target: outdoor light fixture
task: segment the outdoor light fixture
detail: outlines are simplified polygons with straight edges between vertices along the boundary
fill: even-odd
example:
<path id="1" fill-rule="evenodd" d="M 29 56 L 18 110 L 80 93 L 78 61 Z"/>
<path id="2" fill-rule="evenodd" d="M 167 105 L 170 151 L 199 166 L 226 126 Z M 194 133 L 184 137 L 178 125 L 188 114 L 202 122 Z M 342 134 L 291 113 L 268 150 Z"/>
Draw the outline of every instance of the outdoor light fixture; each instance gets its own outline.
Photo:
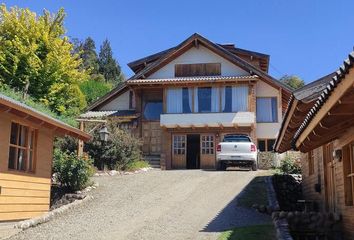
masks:
<path id="1" fill-rule="evenodd" d="M 99 133 L 100 140 L 103 142 L 107 142 L 108 141 L 108 137 L 110 133 L 109 132 L 105 124 L 100 130 Z"/>

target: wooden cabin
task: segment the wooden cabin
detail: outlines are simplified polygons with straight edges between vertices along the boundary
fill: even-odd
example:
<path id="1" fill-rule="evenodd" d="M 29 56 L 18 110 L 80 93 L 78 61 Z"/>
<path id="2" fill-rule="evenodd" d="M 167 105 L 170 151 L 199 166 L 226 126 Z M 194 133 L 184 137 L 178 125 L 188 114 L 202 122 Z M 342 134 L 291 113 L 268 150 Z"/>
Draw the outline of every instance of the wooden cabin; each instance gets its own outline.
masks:
<path id="1" fill-rule="evenodd" d="M 53 147 L 53 143 L 54 137 L 59 136 L 69 135 L 84 141 L 90 140 L 90 135 L 55 119 L 9 97 L 0 94 L 0 202 L 0 221 L 5 221 L 20 220 L 35 217 L 49 211 L 52 169 Z"/>
<path id="2" fill-rule="evenodd" d="M 212 42 L 198 34 L 194 34 L 174 47 L 129 63 L 129 67 L 134 71 L 135 75 L 126 81 L 91 105 L 81 117 L 86 118 L 105 117 L 114 119 L 131 131 L 143 141 L 142 150 L 146 159 L 154 160 L 162 169 L 182 169 L 215 168 L 216 162 L 216 145 L 222 140 L 224 135 L 230 133 L 241 133 L 250 135 L 261 151 L 271 151 L 282 120 L 291 91 L 287 86 L 268 75 L 269 55 L 239 48 L 232 44 L 219 44 Z"/>
<path id="3" fill-rule="evenodd" d="M 322 79 L 294 92 L 289 103 L 281 129 L 275 145 L 275 151 L 284 152 L 291 149 L 296 149 L 302 151 L 302 158 L 303 192 L 306 199 L 317 203 L 320 211 L 334 213 L 341 221 L 345 239 L 354 239 L 354 124 L 354 52 L 352 52 L 339 69 L 333 74 L 327 76 Z"/>

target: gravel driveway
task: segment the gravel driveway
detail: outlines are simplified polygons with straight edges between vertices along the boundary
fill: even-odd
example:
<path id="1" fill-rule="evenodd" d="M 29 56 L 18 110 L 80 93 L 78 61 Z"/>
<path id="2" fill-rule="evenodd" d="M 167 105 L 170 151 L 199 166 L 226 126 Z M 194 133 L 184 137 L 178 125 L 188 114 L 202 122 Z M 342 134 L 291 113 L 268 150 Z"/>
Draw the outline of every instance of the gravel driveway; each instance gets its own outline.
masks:
<path id="1" fill-rule="evenodd" d="M 95 198 L 49 222 L 24 231 L 10 239 L 33 239 L 37 240 L 60 239 L 83 239 L 87 240 L 112 239 L 216 239 L 220 232 L 231 227 L 250 224 L 260 224 L 270 221 L 268 216 L 259 214 L 252 210 L 235 207 L 235 198 L 257 173 L 249 171 L 229 171 L 225 172 L 194 170 L 167 171 L 153 170 L 142 174 L 107 177 L 99 177 L 94 179 L 101 185 L 91 193 Z"/>

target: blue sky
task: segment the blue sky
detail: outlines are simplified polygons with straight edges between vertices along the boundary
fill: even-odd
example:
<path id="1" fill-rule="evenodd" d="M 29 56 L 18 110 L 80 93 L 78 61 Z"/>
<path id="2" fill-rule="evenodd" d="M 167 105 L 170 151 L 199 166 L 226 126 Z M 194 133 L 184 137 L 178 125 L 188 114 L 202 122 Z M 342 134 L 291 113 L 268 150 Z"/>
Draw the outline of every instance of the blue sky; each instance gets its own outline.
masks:
<path id="1" fill-rule="evenodd" d="M 271 56 L 270 74 L 277 78 L 285 74 L 296 74 L 308 82 L 312 81 L 337 69 L 342 62 L 353 49 L 354 43 L 354 32 L 353 28 L 354 16 L 354 1 L 348 0 L 298 0 L 294 1 L 276 0 L 228 0 L 211 1 L 207 0 L 149 0 L 144 1 L 134 0 L 118 1 L 108 0 L 70 0 L 35 0 L 3 1 L 8 7 L 16 5 L 22 7 L 27 7 L 36 12 L 41 13 L 44 8 L 52 11 L 56 11 L 63 6 L 67 13 L 65 24 L 68 35 L 82 39 L 91 36 L 96 42 L 97 48 L 106 37 L 110 40 L 115 56 L 118 60 L 125 74 L 129 77 L 132 73 L 126 64 L 131 61 L 176 45 L 195 32 L 199 33 L 215 43 L 234 43 L 238 47 L 265 53 Z"/>

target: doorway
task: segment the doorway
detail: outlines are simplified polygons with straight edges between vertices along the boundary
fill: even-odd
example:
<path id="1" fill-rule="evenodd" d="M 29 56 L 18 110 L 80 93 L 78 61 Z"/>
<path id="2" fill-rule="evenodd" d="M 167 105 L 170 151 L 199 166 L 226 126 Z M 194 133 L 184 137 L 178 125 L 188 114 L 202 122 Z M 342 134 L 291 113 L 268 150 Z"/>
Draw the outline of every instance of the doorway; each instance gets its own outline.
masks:
<path id="1" fill-rule="evenodd" d="M 198 134 L 188 134 L 187 137 L 187 169 L 199 169 L 200 167 L 200 135 Z"/>

